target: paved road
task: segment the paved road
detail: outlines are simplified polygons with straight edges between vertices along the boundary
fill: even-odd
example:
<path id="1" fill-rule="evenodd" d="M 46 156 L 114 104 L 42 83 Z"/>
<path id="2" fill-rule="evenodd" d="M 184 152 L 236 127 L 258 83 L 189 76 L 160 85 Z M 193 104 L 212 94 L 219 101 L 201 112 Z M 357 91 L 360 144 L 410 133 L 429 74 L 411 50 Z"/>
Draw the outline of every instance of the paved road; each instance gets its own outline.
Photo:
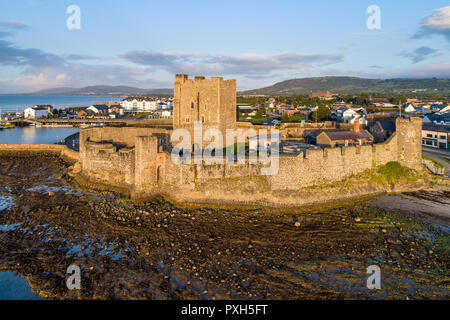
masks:
<path id="1" fill-rule="evenodd" d="M 437 161 L 445 166 L 446 166 L 445 174 L 446 176 L 450 176 L 450 164 L 441 158 L 445 157 L 450 159 L 450 151 L 448 150 L 423 147 L 423 154 Z"/>
<path id="2" fill-rule="evenodd" d="M 435 154 L 436 156 L 440 156 L 450 158 L 450 152 L 449 150 L 439 149 L 431 148 L 427 147 L 423 147 L 423 151 L 424 153 L 426 152 L 431 154 Z"/>

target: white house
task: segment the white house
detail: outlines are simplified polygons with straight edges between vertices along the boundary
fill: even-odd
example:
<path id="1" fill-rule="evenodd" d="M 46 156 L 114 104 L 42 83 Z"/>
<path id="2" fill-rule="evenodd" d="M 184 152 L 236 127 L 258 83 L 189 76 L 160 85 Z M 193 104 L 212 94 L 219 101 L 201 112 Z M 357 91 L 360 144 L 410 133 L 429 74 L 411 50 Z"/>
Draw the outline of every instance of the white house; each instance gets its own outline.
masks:
<path id="1" fill-rule="evenodd" d="M 412 104 L 408 104 L 409 105 L 406 105 L 404 110 L 406 111 L 404 112 L 411 113 L 416 112 L 416 110 Z"/>
<path id="2" fill-rule="evenodd" d="M 344 121 L 345 122 L 349 122 L 358 115 L 357 111 L 356 111 L 353 109 L 347 109 L 342 113 L 342 117 Z"/>
<path id="3" fill-rule="evenodd" d="M 133 105 L 132 101 L 126 100 L 124 100 L 120 102 L 120 104 L 124 109 L 128 111 L 133 109 Z M 137 107 L 137 100 L 136 102 L 136 109 Z"/>
<path id="4" fill-rule="evenodd" d="M 153 117 L 162 118 L 168 118 L 172 117 L 172 111 L 170 110 L 165 109 L 162 109 L 158 110 L 153 113 Z"/>
<path id="5" fill-rule="evenodd" d="M 169 109 L 167 103 L 163 101 L 158 100 L 157 107 L 158 110 L 164 110 Z"/>
<path id="6" fill-rule="evenodd" d="M 161 116 L 166 117 L 170 117 L 172 116 L 172 112 L 169 110 L 164 110 L 161 112 Z"/>
<path id="7" fill-rule="evenodd" d="M 145 101 L 144 110 L 157 110 L 158 108 L 158 106 L 157 101 Z"/>
<path id="8" fill-rule="evenodd" d="M 360 124 L 367 125 L 368 123 L 368 122 L 365 116 L 360 116 L 362 115 L 357 114 L 355 117 L 348 121 L 349 123 L 354 124 L 354 122 L 359 122 Z"/>
<path id="9" fill-rule="evenodd" d="M 450 113 L 450 105 L 447 106 L 440 110 L 442 111 L 439 112 L 444 113 Z"/>
<path id="10" fill-rule="evenodd" d="M 101 105 L 92 105 L 86 109 L 92 111 L 96 114 L 105 113 L 107 113 L 108 109 L 108 106 L 103 104 Z"/>
<path id="11" fill-rule="evenodd" d="M 53 107 L 48 105 L 35 105 L 37 106 L 26 108 L 24 111 L 24 118 L 29 119 L 36 119 L 47 118 L 52 111 Z"/>
<path id="12" fill-rule="evenodd" d="M 173 102 L 171 101 L 164 101 L 158 100 L 157 110 L 158 108 L 158 110 L 163 109 L 171 109 L 173 106 Z"/>
<path id="13" fill-rule="evenodd" d="M 397 105 L 390 103 L 383 103 L 379 106 L 385 108 L 391 108 L 398 107 Z"/>

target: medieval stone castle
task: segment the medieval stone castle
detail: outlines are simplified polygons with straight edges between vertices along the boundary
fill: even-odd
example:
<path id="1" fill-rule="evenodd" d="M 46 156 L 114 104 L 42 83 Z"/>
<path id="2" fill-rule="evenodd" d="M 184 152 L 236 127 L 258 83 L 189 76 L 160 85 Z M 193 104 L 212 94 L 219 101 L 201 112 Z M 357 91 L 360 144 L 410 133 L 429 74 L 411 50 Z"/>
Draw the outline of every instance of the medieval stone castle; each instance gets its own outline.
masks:
<path id="1" fill-rule="evenodd" d="M 175 129 L 185 129 L 193 133 L 194 123 L 202 123 L 203 128 L 217 128 L 225 135 L 226 129 L 241 128 L 245 131 L 251 129 L 258 131 L 260 127 L 236 122 L 236 81 L 217 78 L 206 79 L 202 77 L 189 78 L 185 75 L 175 75 L 173 121 L 172 127 L 103 127 L 80 129 L 80 172 L 77 178 L 84 183 L 120 191 L 128 194 L 133 198 L 146 198 L 161 195 L 180 202 L 211 202 L 224 204 L 228 203 L 283 206 L 297 206 L 308 203 L 307 198 L 323 201 L 331 200 L 333 195 L 316 196 L 304 193 L 305 188 L 329 182 L 338 181 L 346 177 L 394 160 L 407 167 L 417 169 L 421 168 L 421 120 L 417 118 L 396 118 L 396 131 L 386 142 L 377 144 L 329 148 L 306 149 L 294 154 L 279 154 L 279 170 L 273 175 L 261 175 L 261 169 L 268 165 L 260 162 L 255 163 L 246 159 L 241 163 L 231 163 L 213 164 L 204 162 L 175 164 L 171 158 L 172 145 L 171 135 Z M 361 193 L 371 193 L 367 190 Z"/>

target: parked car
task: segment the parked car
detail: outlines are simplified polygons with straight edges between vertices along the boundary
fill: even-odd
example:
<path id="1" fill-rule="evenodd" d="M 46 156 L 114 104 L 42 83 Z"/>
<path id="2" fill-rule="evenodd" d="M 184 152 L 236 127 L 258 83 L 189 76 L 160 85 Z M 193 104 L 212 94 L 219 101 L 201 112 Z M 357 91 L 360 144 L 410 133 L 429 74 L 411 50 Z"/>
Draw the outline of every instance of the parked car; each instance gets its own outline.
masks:
<path id="1" fill-rule="evenodd" d="M 281 121 L 277 120 L 273 120 L 272 123 L 274 126 L 277 126 L 281 125 Z"/>

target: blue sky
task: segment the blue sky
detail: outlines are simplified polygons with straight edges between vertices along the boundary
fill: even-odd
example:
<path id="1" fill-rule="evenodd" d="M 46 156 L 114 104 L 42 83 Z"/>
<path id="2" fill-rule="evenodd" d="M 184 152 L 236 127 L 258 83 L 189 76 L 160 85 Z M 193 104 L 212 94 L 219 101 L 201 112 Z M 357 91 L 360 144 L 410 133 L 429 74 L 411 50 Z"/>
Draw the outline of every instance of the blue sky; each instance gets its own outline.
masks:
<path id="1" fill-rule="evenodd" d="M 219 76 L 238 79 L 238 89 L 257 88 L 292 78 L 335 75 L 343 75 L 376 78 L 409 77 L 450 77 L 450 8 L 448 1 L 358 0 L 275 1 L 253 0 L 204 1 L 198 0 L 185 1 L 101 0 L 92 1 L 78 0 L 1 0 L 0 5 L 0 93 L 29 92 L 52 87 L 80 87 L 90 85 L 127 85 L 145 88 L 172 87 L 174 73 L 186 73 L 190 75 Z M 371 5 L 378 5 L 381 13 L 381 30 L 369 30 L 365 24 L 370 15 L 365 10 Z M 81 11 L 81 29 L 69 30 L 65 24 L 70 15 L 65 12 L 70 5 L 78 5 Z"/>

